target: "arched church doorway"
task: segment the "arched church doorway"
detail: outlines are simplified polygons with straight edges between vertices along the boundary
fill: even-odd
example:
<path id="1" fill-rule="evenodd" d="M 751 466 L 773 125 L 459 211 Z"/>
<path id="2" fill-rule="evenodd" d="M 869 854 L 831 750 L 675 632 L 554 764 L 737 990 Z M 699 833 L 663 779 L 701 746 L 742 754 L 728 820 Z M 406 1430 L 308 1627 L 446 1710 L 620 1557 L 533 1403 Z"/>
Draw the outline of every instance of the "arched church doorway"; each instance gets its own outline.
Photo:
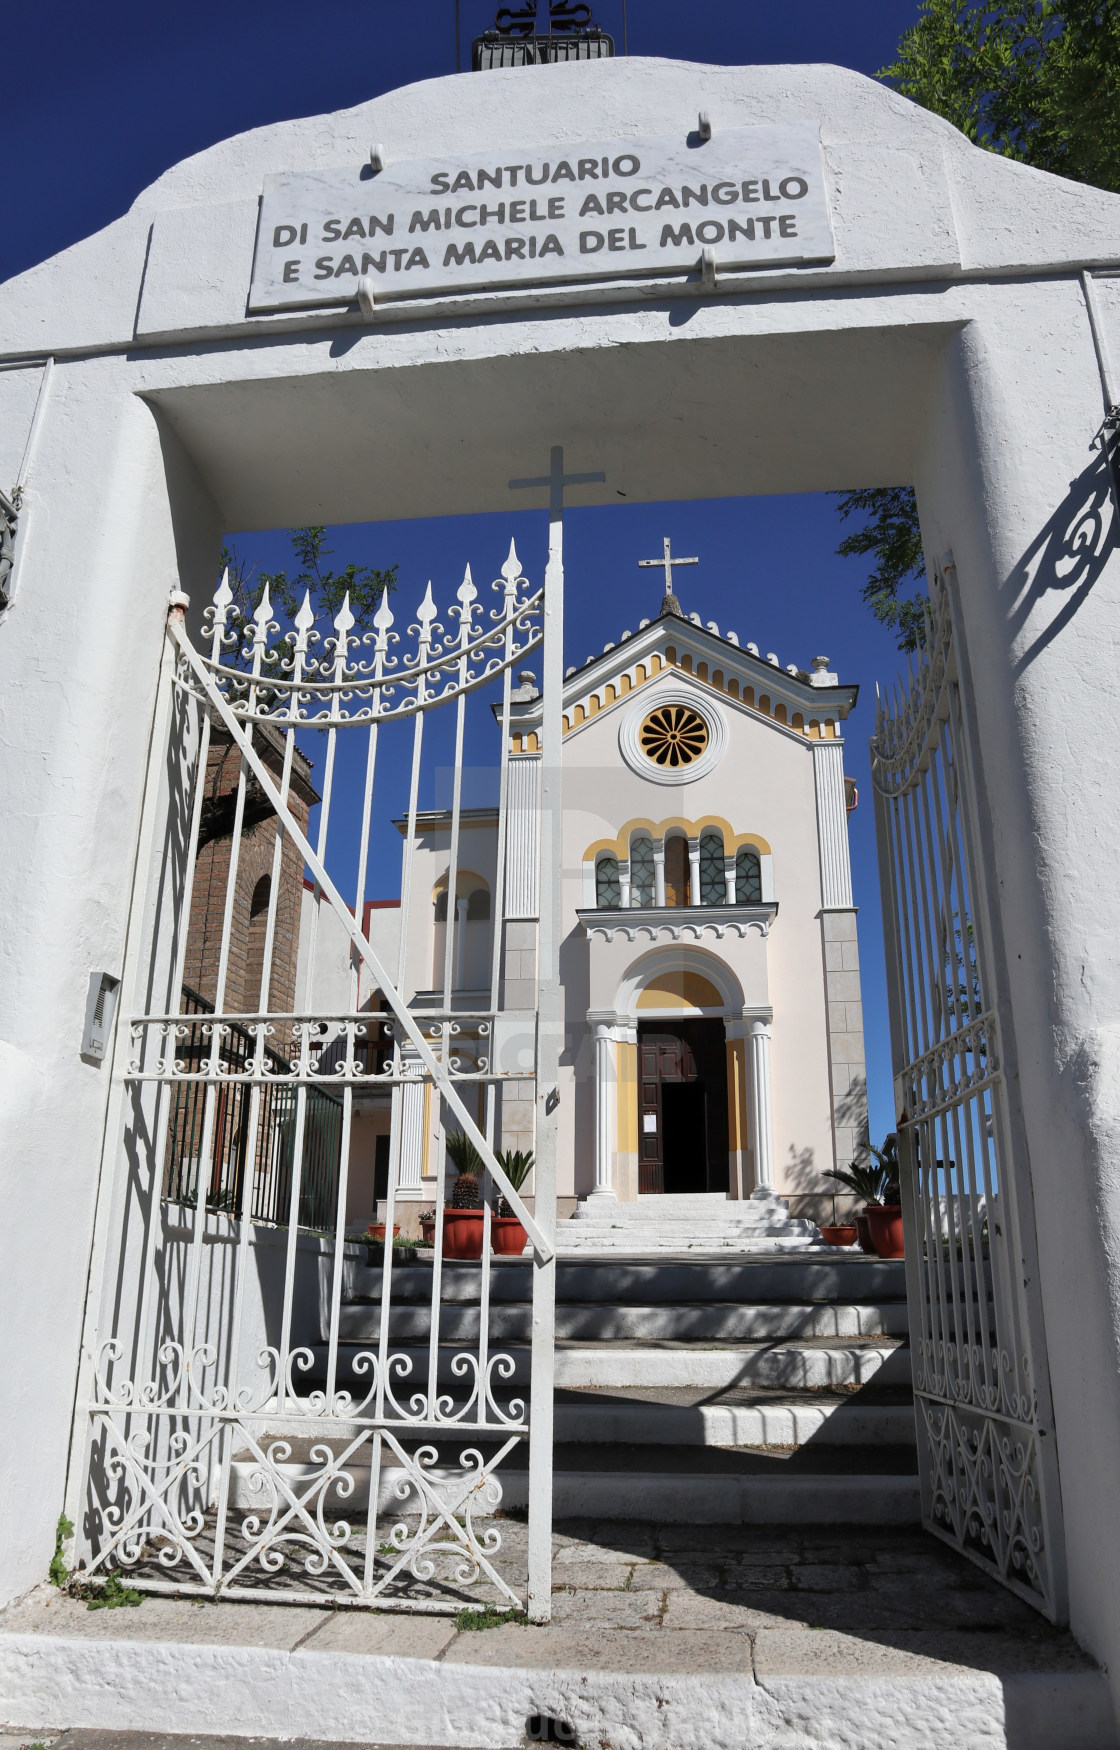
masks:
<path id="1" fill-rule="evenodd" d="M 638 1030 L 639 1078 L 639 1194 L 727 1193 L 729 1187 L 726 1058 L 725 1026 L 721 1019 L 703 1018 L 674 1021 L 662 1020 L 641 1024 Z"/>

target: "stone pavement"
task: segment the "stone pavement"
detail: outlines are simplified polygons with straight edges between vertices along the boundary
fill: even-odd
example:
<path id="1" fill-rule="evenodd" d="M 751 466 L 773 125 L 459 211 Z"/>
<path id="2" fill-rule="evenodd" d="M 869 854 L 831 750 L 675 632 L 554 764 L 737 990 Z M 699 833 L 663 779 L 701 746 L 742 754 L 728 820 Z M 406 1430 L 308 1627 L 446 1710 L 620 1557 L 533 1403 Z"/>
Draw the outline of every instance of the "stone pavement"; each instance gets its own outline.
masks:
<path id="1" fill-rule="evenodd" d="M 46 1586 L 0 1615 L 0 1635 L 46 1634 L 88 1641 L 173 1642 L 354 1655 L 393 1655 L 451 1665 L 664 1675 L 739 1674 L 760 1685 L 790 1677 L 909 1681 L 988 1673 L 999 1679 L 1092 1676 L 1097 1669 L 1073 1640 L 930 1535 L 895 1527 L 692 1526 L 569 1521 L 555 1526 L 554 1615 L 547 1628 L 508 1622 L 485 1630 L 459 1629 L 454 1618 L 148 1597 L 139 1608 L 93 1612 Z M 68 1731 L 58 1719 L 0 1739 L 0 1750 L 40 1741 L 59 1750 L 161 1750 L 200 1743 L 217 1750 L 220 1740 Z M 501 1521 L 510 1571 L 524 1569 L 526 1526 L 515 1518 Z M 1110 1743 L 1097 1726 L 1080 1738 L 1071 1727 L 1070 1743 Z"/>

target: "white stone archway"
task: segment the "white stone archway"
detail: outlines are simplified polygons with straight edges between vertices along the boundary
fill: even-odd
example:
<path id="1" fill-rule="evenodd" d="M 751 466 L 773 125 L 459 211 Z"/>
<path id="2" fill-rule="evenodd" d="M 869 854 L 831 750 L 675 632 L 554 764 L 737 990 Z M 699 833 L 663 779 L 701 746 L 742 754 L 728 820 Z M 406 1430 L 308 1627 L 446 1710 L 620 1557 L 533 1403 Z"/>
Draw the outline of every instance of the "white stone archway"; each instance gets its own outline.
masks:
<path id="1" fill-rule="evenodd" d="M 0 1596 L 11 1598 L 40 1578 L 62 1497 L 87 1284 L 99 1284 L 101 1154 L 115 1099 L 106 1066 L 79 1059 L 88 978 L 120 974 L 138 918 L 128 912 L 169 589 L 206 601 L 223 529 L 503 509 L 509 481 L 562 441 L 570 466 L 606 472 L 585 503 L 915 483 L 930 560 L 946 557 L 965 720 L 977 752 L 976 837 L 996 981 L 1014 1161 L 1039 1210 L 1037 1273 L 1053 1389 L 1052 1445 L 1078 1481 L 1063 1497 L 1069 1612 L 1074 1629 L 1111 1672 L 1120 1671 L 1119 1543 L 1109 1465 L 1082 1460 L 1120 1447 L 1120 1299 L 1109 1262 L 1119 1247 L 1120 822 L 1110 808 L 1114 706 L 1107 679 L 1120 608 L 1110 480 L 1094 439 L 1119 392 L 1110 360 L 1120 359 L 1120 199 L 999 160 L 874 83 L 837 68 L 716 68 L 640 60 L 432 81 L 346 112 L 263 128 L 172 168 L 114 225 L 0 289 L 0 478 L 23 483 L 11 606 L 0 623 L 4 803 L 0 855 L 12 897 L 1 991 L 7 1258 L 0 1285 L 16 1395 L 35 1405 L 38 1463 L 13 1446 L 4 1454 Z M 835 261 L 748 278 L 725 274 L 448 297 L 427 304 L 248 316 L 246 296 L 263 177 L 368 160 L 373 141 L 400 157 L 691 129 L 702 106 L 719 126 L 819 120 L 836 238 Z"/>
<path id="2" fill-rule="evenodd" d="M 773 1194 L 773 1162 L 769 1047 L 772 1010 L 768 1004 L 749 1004 L 734 969 L 710 949 L 679 941 L 646 949 L 631 962 L 619 982 L 613 1009 L 591 1011 L 595 1048 L 595 1179 L 592 1196 L 616 1198 L 623 1183 L 626 1195 L 636 1195 L 636 1163 L 626 1146 L 633 1129 L 619 1103 L 637 1101 L 635 1054 L 640 1022 L 710 1017 L 723 1022 L 728 1053 L 729 1175 L 732 1197 L 741 1198 L 753 1190 Z M 685 984 L 680 999 L 665 1004 L 646 1000 L 661 977 Z M 687 982 L 690 975 L 713 989 L 718 1003 L 688 1001 Z"/>

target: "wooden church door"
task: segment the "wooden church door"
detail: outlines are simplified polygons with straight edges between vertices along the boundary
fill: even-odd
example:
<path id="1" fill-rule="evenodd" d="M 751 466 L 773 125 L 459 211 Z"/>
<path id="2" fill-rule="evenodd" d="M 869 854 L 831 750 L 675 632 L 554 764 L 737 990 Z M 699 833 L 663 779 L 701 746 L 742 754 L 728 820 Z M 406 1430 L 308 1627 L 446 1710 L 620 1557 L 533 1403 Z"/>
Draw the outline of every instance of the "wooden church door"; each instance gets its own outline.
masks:
<path id="1" fill-rule="evenodd" d="M 718 1020 L 651 1023 L 639 1030 L 639 1194 L 726 1192 L 729 1186 L 727 1144 L 725 1039 L 723 1023 Z"/>
<path id="2" fill-rule="evenodd" d="M 639 1087 L 639 1194 L 660 1194 L 665 1192 L 665 1169 L 662 1083 L 698 1083 L 695 1059 L 685 1040 L 673 1033 L 653 1032 L 639 1036 L 640 1072 Z"/>

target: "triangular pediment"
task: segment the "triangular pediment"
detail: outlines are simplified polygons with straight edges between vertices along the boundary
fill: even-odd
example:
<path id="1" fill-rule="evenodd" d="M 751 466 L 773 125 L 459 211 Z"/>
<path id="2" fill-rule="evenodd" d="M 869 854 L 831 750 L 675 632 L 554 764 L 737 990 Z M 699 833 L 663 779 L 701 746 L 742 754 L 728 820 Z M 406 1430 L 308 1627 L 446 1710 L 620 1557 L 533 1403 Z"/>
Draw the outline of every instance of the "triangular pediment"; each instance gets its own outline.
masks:
<path id="1" fill-rule="evenodd" d="M 574 736 L 601 715 L 615 711 L 645 687 L 654 688 L 665 676 L 686 677 L 729 703 L 809 739 L 834 736 L 858 698 L 858 686 L 840 684 L 834 675 L 807 672 L 792 665 L 783 669 L 771 655 L 762 655 L 754 645 L 740 646 L 735 633 L 722 634 L 714 623 L 667 613 L 613 642 L 579 668 L 569 668 L 564 683 L 564 735 Z M 514 703 L 515 751 L 532 751 L 540 712 L 539 696 Z"/>

